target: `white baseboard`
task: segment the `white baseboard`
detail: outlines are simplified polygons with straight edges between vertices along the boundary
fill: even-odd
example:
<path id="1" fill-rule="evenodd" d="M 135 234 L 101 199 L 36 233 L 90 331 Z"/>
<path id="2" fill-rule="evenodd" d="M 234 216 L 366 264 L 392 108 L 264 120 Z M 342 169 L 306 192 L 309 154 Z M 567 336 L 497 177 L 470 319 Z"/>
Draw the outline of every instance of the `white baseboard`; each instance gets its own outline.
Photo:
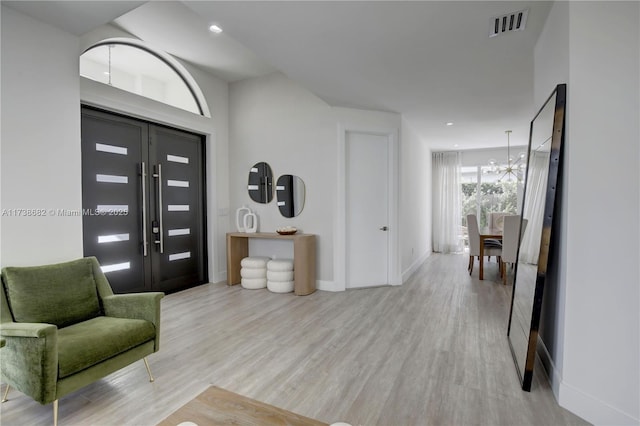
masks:
<path id="1" fill-rule="evenodd" d="M 557 402 L 559 400 L 560 386 L 562 382 L 562 378 L 560 373 L 556 367 L 554 362 L 545 344 L 542 339 L 538 339 L 537 353 L 546 372 L 549 381 L 552 388 L 553 393 Z"/>
<path id="2" fill-rule="evenodd" d="M 563 407 L 589 422 L 595 425 L 636 425 L 640 424 L 640 419 L 623 412 L 607 403 L 572 386 L 563 381 L 560 384 L 559 394 L 560 398 L 558 399 L 559 405 Z"/>
<path id="3" fill-rule="evenodd" d="M 431 254 L 431 251 L 428 251 L 414 261 L 409 267 L 409 268 L 402 273 L 402 281 L 403 283 L 407 281 L 412 274 L 422 265 Z"/>
<path id="4" fill-rule="evenodd" d="M 428 251 L 414 261 L 412 265 L 403 273 L 402 272 L 399 283 L 393 282 L 389 285 L 402 285 L 426 260 L 432 253 Z M 345 283 L 338 283 L 334 281 L 329 281 L 317 280 L 317 284 L 316 286 L 318 290 L 335 292 L 346 291 Z"/>
<path id="5" fill-rule="evenodd" d="M 335 292 L 345 291 L 344 285 L 341 286 L 334 281 L 317 280 L 316 282 L 316 286 L 317 290 Z"/>
<path id="6" fill-rule="evenodd" d="M 537 353 L 545 369 L 555 397 L 559 405 L 587 421 L 595 425 L 636 425 L 640 424 L 640 419 L 636 418 L 629 414 L 625 413 L 601 400 L 574 387 L 562 380 L 561 372 L 556 367 L 543 341 L 538 339 Z"/>
<path id="7" fill-rule="evenodd" d="M 334 292 L 345 291 L 344 285 L 340 286 L 333 281 L 317 280 L 316 285 L 317 290 L 327 291 Z M 227 275 L 225 270 L 215 275 L 214 281 L 209 280 L 214 283 L 218 283 L 227 282 Z"/>

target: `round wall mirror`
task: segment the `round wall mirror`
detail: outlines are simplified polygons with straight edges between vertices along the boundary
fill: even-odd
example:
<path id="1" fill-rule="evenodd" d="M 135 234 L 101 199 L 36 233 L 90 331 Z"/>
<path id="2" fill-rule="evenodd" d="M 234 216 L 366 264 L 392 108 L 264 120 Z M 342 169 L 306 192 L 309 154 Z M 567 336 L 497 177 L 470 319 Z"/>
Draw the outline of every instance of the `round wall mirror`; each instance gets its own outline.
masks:
<path id="1" fill-rule="evenodd" d="M 273 176 L 271 168 L 267 162 L 259 162 L 253 166 L 250 170 L 248 178 L 248 187 L 247 187 L 250 198 L 257 203 L 269 203 L 273 198 Z"/>
<path id="2" fill-rule="evenodd" d="M 305 201 L 305 186 L 304 182 L 300 177 L 293 175 L 283 175 L 278 178 L 276 187 L 277 201 L 278 208 L 283 216 L 289 218 L 296 217 L 302 212 Z"/>

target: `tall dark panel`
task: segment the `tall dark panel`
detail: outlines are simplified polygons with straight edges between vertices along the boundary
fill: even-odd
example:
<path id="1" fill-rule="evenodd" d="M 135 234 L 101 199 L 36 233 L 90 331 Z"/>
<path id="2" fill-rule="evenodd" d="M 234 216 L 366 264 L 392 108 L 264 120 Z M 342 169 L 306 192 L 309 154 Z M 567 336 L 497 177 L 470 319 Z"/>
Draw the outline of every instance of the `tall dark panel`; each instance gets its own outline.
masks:
<path id="1" fill-rule="evenodd" d="M 137 120 L 83 107 L 82 116 L 83 242 L 85 255 L 97 257 L 115 292 L 162 291 L 171 292 L 207 282 L 206 264 L 204 182 L 204 144 L 201 136 Z"/>
<path id="2" fill-rule="evenodd" d="M 204 200 L 202 164 L 202 142 L 199 136 L 158 126 L 150 125 L 151 162 L 154 166 L 153 177 L 153 203 L 158 232 L 154 234 L 155 251 L 158 255 L 158 261 L 154 263 L 154 288 L 164 291 L 186 286 L 194 282 L 202 283 L 205 279 L 205 268 L 204 223 Z"/>

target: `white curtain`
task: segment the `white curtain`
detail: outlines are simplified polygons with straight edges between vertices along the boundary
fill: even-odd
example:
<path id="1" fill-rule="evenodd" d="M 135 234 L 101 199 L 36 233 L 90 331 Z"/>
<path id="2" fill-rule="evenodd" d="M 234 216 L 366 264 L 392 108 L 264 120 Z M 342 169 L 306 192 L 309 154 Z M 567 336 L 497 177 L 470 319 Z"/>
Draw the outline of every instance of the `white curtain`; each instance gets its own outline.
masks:
<path id="1" fill-rule="evenodd" d="M 437 152 L 432 155 L 433 185 L 433 251 L 443 253 L 453 253 L 462 251 L 461 226 L 461 173 L 460 156 L 458 152 Z"/>
<path id="2" fill-rule="evenodd" d="M 546 151 L 535 151 L 531 153 L 529 161 L 529 170 L 526 185 L 525 202 L 523 210 L 523 217 L 528 219 L 528 225 L 522 238 L 519 261 L 532 264 L 537 264 L 539 255 L 544 213 L 550 152 Z"/>

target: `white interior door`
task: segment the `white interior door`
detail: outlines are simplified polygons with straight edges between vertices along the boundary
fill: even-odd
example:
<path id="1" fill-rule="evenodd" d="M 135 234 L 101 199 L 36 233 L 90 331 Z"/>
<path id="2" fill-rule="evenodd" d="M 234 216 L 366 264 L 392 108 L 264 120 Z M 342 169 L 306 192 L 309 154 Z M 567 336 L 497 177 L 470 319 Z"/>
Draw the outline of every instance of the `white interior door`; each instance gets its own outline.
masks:
<path id="1" fill-rule="evenodd" d="M 389 284 L 388 271 L 389 236 L 388 227 L 389 223 L 388 154 L 389 141 L 387 136 L 353 132 L 347 132 L 346 140 L 346 288 L 368 287 Z"/>

